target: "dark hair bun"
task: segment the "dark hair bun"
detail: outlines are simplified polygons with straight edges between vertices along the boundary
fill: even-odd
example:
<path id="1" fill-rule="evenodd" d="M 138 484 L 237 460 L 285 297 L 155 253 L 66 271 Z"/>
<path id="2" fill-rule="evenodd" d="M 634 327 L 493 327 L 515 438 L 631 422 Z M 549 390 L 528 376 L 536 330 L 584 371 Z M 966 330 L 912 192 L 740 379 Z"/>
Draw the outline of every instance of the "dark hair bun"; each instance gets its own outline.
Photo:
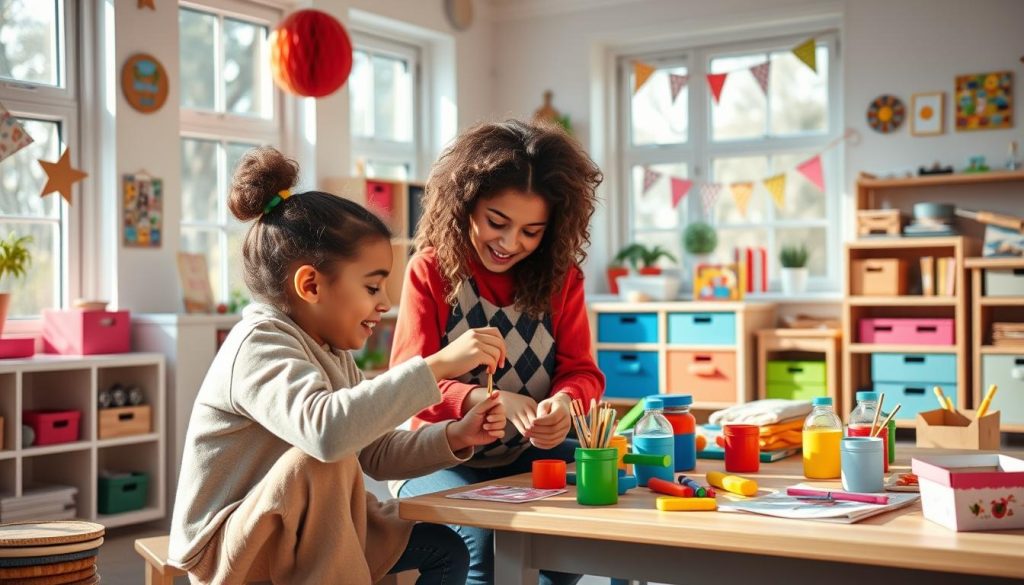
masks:
<path id="1" fill-rule="evenodd" d="M 281 191 L 293 187 L 298 175 L 298 164 L 293 160 L 286 157 L 279 151 L 271 147 L 257 147 L 247 152 L 241 160 L 233 176 L 228 204 L 232 214 L 242 222 L 259 217 L 269 201 Z"/>

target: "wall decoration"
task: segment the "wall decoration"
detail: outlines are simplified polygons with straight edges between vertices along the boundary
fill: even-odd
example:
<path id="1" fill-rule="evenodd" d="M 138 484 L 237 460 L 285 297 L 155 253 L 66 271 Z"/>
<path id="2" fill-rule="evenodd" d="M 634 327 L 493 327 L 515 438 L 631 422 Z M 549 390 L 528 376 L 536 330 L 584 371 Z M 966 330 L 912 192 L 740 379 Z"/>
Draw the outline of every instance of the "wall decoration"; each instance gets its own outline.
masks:
<path id="1" fill-rule="evenodd" d="M 867 111 L 867 120 L 870 127 L 878 132 L 885 134 L 890 133 L 898 129 L 902 124 L 906 115 L 905 107 L 902 101 L 898 98 L 894 96 L 886 94 L 880 96 L 871 102 Z"/>
<path id="2" fill-rule="evenodd" d="M 956 105 L 956 131 L 1000 129 L 1013 128 L 1013 109 L 1012 99 L 1013 73 L 1008 71 L 956 76 L 954 100 Z"/>
<path id="3" fill-rule="evenodd" d="M 213 296 L 206 259 L 204 255 L 183 252 L 179 252 L 177 256 L 179 276 L 186 313 L 211 313 L 214 308 Z"/>
<path id="4" fill-rule="evenodd" d="M 742 300 L 745 284 L 736 264 L 699 264 L 695 270 L 693 290 L 695 300 Z"/>
<path id="5" fill-rule="evenodd" d="M 72 204 L 72 188 L 73 184 L 86 178 L 88 174 L 78 169 L 72 168 L 70 157 L 70 148 L 66 148 L 58 162 L 54 163 L 41 160 L 38 161 L 48 177 L 41 193 L 41 197 L 53 192 L 59 192 L 68 204 Z"/>
<path id="6" fill-rule="evenodd" d="M 122 178 L 123 200 L 123 244 L 127 247 L 142 247 L 159 248 L 162 243 L 162 179 L 149 177 L 146 173 L 124 174 Z"/>
<path id="7" fill-rule="evenodd" d="M 473 13 L 472 0 L 444 0 L 444 8 L 446 17 L 453 28 L 458 31 L 464 31 L 468 29 L 472 23 L 473 19 Z"/>
<path id="8" fill-rule="evenodd" d="M 135 110 L 144 113 L 151 113 L 160 109 L 165 103 L 169 89 L 167 74 L 162 64 L 153 56 L 143 53 L 139 53 L 130 57 L 122 67 L 121 84 L 124 97 Z"/>
<path id="9" fill-rule="evenodd" d="M 634 76 L 634 86 L 633 93 L 636 94 L 652 75 L 656 71 L 656 67 L 640 62 L 633 62 Z"/>
<path id="10" fill-rule="evenodd" d="M 352 44 L 346 30 L 333 16 L 319 10 L 305 9 L 293 13 L 283 20 L 269 37 L 271 68 L 274 79 L 278 86 L 295 95 L 307 97 L 322 97 L 332 94 L 346 82 L 351 71 L 353 58 Z"/>
<path id="11" fill-rule="evenodd" d="M 571 122 L 568 115 L 562 115 L 553 105 L 553 92 L 550 90 L 546 90 L 543 95 L 543 105 L 535 111 L 533 115 L 533 120 L 537 122 L 543 122 L 556 124 L 562 127 L 567 132 L 571 132 Z"/>
<path id="12" fill-rule="evenodd" d="M 137 7 L 138 9 L 147 8 L 154 10 L 156 9 L 154 4 L 155 0 L 138 0 Z"/>
<path id="13" fill-rule="evenodd" d="M 33 140 L 24 129 L 23 125 L 14 117 L 9 112 L 1 103 L 0 106 L 0 162 L 33 142 Z"/>
<path id="14" fill-rule="evenodd" d="M 929 93 L 912 94 L 912 113 L 910 125 L 911 134 L 917 136 L 940 135 L 944 133 L 944 92 L 929 92 Z"/>
<path id="15" fill-rule="evenodd" d="M 792 53 L 812 70 L 816 72 L 816 40 L 812 37 L 792 49 Z"/>

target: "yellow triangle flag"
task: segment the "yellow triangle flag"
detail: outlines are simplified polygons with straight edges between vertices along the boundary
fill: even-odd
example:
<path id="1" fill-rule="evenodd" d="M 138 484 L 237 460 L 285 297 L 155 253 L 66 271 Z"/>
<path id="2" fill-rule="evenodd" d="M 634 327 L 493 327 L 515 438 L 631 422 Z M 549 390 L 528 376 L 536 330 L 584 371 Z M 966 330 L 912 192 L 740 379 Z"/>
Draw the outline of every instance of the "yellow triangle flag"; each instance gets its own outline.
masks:
<path id="1" fill-rule="evenodd" d="M 812 37 L 792 49 L 795 56 L 816 72 L 816 46 L 815 39 Z"/>
<path id="2" fill-rule="evenodd" d="M 781 210 L 784 206 L 785 198 L 786 177 L 785 173 L 780 173 L 764 180 L 763 182 L 765 186 L 771 194 L 777 208 Z"/>
<path id="3" fill-rule="evenodd" d="M 634 62 L 634 75 L 635 79 L 634 90 L 634 94 L 641 88 L 655 71 L 655 67 L 639 62 Z"/>
<path id="4" fill-rule="evenodd" d="M 737 208 L 743 217 L 747 217 L 747 213 L 754 186 L 753 182 L 739 182 L 730 184 L 731 191 Z"/>

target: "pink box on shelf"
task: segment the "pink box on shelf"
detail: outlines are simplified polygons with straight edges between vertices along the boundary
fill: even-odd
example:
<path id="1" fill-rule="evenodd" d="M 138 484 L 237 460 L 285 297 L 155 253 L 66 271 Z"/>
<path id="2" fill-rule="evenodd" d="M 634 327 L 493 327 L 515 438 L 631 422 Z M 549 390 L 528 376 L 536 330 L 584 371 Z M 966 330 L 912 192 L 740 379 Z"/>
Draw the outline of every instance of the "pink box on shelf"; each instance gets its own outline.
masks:
<path id="1" fill-rule="evenodd" d="M 864 318 L 859 321 L 860 343 L 911 345 L 955 345 L 953 319 L 913 318 Z"/>
<path id="2" fill-rule="evenodd" d="M 45 353 L 81 355 L 117 353 L 125 353 L 130 351 L 130 311 L 90 311 L 79 309 L 67 309 L 65 310 L 43 310 L 43 349 Z"/>
<path id="3" fill-rule="evenodd" d="M 924 517 L 954 531 L 1024 529 L 1024 460 L 998 454 L 959 455 L 914 457 L 912 461 L 912 471 L 918 476 Z"/>
<path id="4" fill-rule="evenodd" d="M 0 339 L 0 359 L 24 358 L 33 356 L 35 352 L 35 338 L 30 337 L 24 338 L 12 338 Z"/>
<path id="5" fill-rule="evenodd" d="M 79 441 L 79 423 L 82 412 L 75 410 L 54 411 L 41 410 L 39 411 L 26 411 L 22 412 L 23 423 L 33 428 L 36 436 L 33 446 L 41 446 Z"/>

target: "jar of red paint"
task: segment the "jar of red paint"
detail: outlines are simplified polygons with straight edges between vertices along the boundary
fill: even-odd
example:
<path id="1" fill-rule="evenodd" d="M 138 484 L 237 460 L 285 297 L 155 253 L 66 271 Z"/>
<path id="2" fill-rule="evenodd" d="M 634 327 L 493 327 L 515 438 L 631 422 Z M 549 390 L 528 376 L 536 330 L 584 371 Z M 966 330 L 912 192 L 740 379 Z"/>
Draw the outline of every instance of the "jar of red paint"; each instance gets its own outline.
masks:
<path id="1" fill-rule="evenodd" d="M 723 430 L 725 458 L 725 468 L 727 472 L 746 473 L 759 471 L 759 427 L 755 425 L 732 424 L 724 426 Z"/>

